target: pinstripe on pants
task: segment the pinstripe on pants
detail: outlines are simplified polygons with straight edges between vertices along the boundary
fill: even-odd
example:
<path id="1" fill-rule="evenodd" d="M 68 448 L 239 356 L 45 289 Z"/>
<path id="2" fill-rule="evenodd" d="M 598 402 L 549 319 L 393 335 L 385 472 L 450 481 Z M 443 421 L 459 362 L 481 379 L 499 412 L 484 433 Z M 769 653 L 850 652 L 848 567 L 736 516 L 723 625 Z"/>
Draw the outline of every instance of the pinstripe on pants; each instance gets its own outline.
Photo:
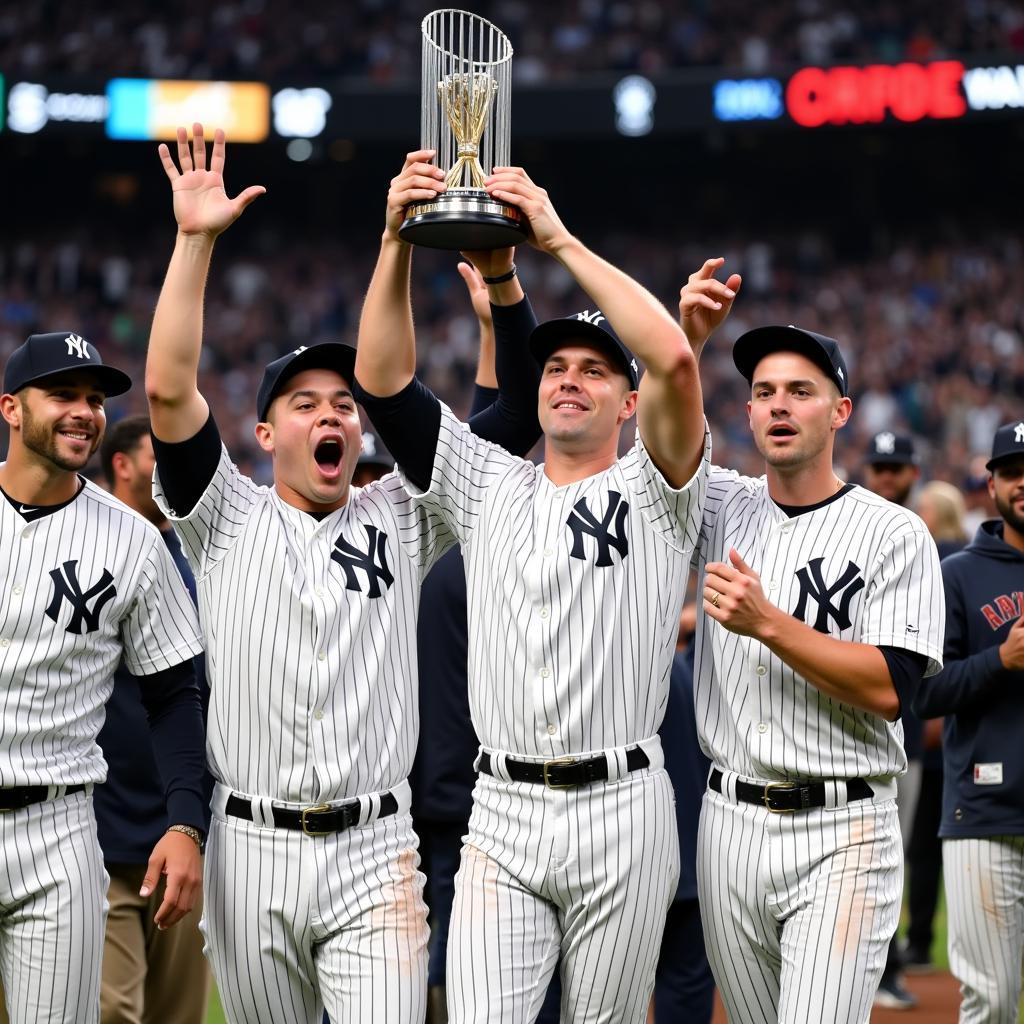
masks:
<path id="1" fill-rule="evenodd" d="M 736 1024 L 807 1024 L 808 1020 L 863 1024 L 868 1021 L 873 997 L 884 966 L 888 944 L 897 927 L 902 891 L 902 849 L 895 800 L 857 801 L 845 807 L 812 809 L 789 814 L 773 814 L 758 805 L 738 803 L 709 790 L 704 797 L 698 844 L 698 885 L 708 956 L 730 1021 Z"/>
<path id="2" fill-rule="evenodd" d="M 456 885 L 448 952 L 448 1011 L 451 1024 L 528 1024 L 536 1019 L 558 957 L 562 955 L 563 1022 L 643 1022 L 646 1017 L 665 917 L 678 882 L 679 858 L 671 782 L 661 769 L 634 772 L 618 780 L 572 790 L 553 790 L 536 784 L 505 782 L 481 775 L 474 791 L 474 806 Z"/>
<path id="3" fill-rule="evenodd" d="M 100 973 L 108 880 L 99 848 L 90 792 L 83 792 L 0 814 L 0 845 L 3 861 L 0 873 L 0 968 L 11 1024 L 94 1024 L 99 1018 Z"/>
<path id="4" fill-rule="evenodd" d="M 205 864 L 206 903 L 202 927 L 208 943 L 206 947 L 228 1021 L 232 1024 L 320 1023 L 325 1006 L 333 1024 L 421 1024 L 425 1015 L 428 930 L 416 838 L 410 817 L 408 784 L 395 788 L 400 812 L 329 836 L 310 836 L 221 814 L 225 789 L 218 785 Z"/>
<path id="5" fill-rule="evenodd" d="M 943 839 L 943 865 L 948 913 L 948 943 L 950 968 L 961 984 L 960 1024 L 1016 1024 L 1021 987 L 1021 965 L 1024 948 L 1024 836 L 996 836 L 988 838 Z"/>

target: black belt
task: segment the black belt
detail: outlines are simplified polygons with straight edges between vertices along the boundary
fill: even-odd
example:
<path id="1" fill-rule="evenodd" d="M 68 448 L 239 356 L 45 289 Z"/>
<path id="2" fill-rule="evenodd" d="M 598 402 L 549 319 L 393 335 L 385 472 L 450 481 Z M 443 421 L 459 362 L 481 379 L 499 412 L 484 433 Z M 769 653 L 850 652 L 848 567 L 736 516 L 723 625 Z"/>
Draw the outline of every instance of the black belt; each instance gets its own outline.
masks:
<path id="1" fill-rule="evenodd" d="M 50 786 L 25 786 L 4 789 L 0 789 L 0 812 L 16 810 L 49 799 Z M 70 795 L 85 791 L 86 784 L 76 784 L 65 787 L 65 795 Z"/>
<path id="2" fill-rule="evenodd" d="M 589 758 L 561 757 L 542 762 L 531 762 L 505 758 L 505 768 L 511 781 L 543 784 L 552 789 L 573 788 L 609 779 L 608 759 L 602 754 Z M 626 750 L 626 767 L 629 772 L 648 767 L 651 763 L 644 750 L 637 746 Z M 482 751 L 479 761 L 479 771 L 492 776 L 491 759 L 488 753 Z"/>
<path id="3" fill-rule="evenodd" d="M 763 806 L 773 813 L 785 813 L 826 806 L 826 784 L 822 782 L 783 782 L 769 783 L 763 786 L 737 780 L 735 786 L 736 800 Z M 845 780 L 847 800 L 852 801 L 870 798 L 875 793 L 863 778 Z M 722 793 L 723 772 L 713 767 L 709 779 L 709 788 L 718 793 Z"/>
<path id="4" fill-rule="evenodd" d="M 301 809 L 290 809 L 273 805 L 273 819 L 276 827 L 299 831 L 311 836 L 326 835 L 343 831 L 358 824 L 360 813 L 360 801 L 356 800 L 335 806 L 317 805 Z M 249 821 L 253 820 L 251 800 L 231 793 L 225 804 L 225 813 Z M 398 813 L 398 801 L 390 791 L 381 795 L 378 819 Z"/>

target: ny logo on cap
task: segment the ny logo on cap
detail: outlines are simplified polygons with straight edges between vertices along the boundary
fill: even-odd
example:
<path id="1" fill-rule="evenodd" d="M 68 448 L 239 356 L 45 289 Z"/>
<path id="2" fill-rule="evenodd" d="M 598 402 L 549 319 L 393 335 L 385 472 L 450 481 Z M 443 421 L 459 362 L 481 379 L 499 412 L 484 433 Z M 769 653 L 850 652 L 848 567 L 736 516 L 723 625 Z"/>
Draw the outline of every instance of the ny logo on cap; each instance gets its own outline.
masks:
<path id="1" fill-rule="evenodd" d="M 376 436 L 368 431 L 362 433 L 362 449 L 364 453 L 371 457 L 377 456 L 376 446 Z"/>
<path id="2" fill-rule="evenodd" d="M 1014 439 L 1016 443 L 1024 443 L 1024 421 L 1017 423 L 1015 428 Z"/>
<path id="3" fill-rule="evenodd" d="M 71 334 L 65 339 L 68 347 L 68 355 L 74 355 L 81 359 L 89 359 L 89 354 L 86 347 L 87 343 L 83 338 L 75 334 Z"/>
<path id="4" fill-rule="evenodd" d="M 835 369 L 840 380 L 845 382 L 845 377 L 842 368 L 838 367 Z"/>
<path id="5" fill-rule="evenodd" d="M 598 326 L 606 319 L 599 309 L 591 313 L 588 309 L 575 315 L 578 321 L 584 321 L 592 324 Z"/>
<path id="6" fill-rule="evenodd" d="M 634 373 L 638 373 L 638 367 L 637 362 L 634 357 L 630 362 L 630 366 Z"/>
<path id="7" fill-rule="evenodd" d="M 875 436 L 875 449 L 878 454 L 893 454 L 895 450 L 895 436 L 890 432 L 882 432 Z"/>
<path id="8" fill-rule="evenodd" d="M 307 346 L 301 346 L 293 351 L 293 355 L 298 355 L 307 350 Z"/>

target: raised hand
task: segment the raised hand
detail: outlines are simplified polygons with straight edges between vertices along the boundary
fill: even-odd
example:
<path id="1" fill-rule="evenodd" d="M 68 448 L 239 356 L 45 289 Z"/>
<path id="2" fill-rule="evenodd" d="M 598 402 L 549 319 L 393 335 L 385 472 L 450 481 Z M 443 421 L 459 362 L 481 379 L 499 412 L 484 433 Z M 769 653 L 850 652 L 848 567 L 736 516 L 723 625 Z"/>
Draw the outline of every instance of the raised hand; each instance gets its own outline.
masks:
<path id="1" fill-rule="evenodd" d="M 492 174 L 485 180 L 485 189 L 492 196 L 517 207 L 526 217 L 527 239 L 533 246 L 552 255 L 556 255 L 559 249 L 572 240 L 572 236 L 561 221 L 546 191 L 535 184 L 521 167 L 495 167 Z"/>
<path id="2" fill-rule="evenodd" d="M 473 264 L 461 261 L 458 265 L 458 271 L 466 285 L 474 312 L 482 323 L 490 324 L 492 319 L 488 289 L 484 283 L 480 272 Z"/>
<path id="3" fill-rule="evenodd" d="M 689 276 L 687 284 L 681 289 L 679 303 L 680 325 L 695 351 L 699 351 L 710 335 L 718 328 L 728 315 L 742 282 L 740 274 L 732 274 L 725 283 L 715 279 L 714 274 L 725 263 L 724 258 L 708 259 L 699 270 Z"/>
<path id="4" fill-rule="evenodd" d="M 221 128 L 215 131 L 210 167 L 207 169 L 206 144 L 201 123 L 194 123 L 193 128 L 193 145 L 190 151 L 187 130 L 183 127 L 177 128 L 177 152 L 180 171 L 171 156 L 168 146 L 162 143 L 157 149 L 172 187 L 174 213 L 180 232 L 186 235 L 206 235 L 213 239 L 234 222 L 251 202 L 267 190 L 262 186 L 249 186 L 232 200 L 227 196 L 224 185 L 223 174 L 225 159 L 225 136 Z"/>
<path id="5" fill-rule="evenodd" d="M 436 153 L 433 149 L 408 152 L 401 172 L 391 181 L 387 199 L 385 234 L 399 240 L 399 230 L 404 220 L 406 206 L 413 202 L 431 199 L 445 191 L 444 172 L 430 162 Z"/>

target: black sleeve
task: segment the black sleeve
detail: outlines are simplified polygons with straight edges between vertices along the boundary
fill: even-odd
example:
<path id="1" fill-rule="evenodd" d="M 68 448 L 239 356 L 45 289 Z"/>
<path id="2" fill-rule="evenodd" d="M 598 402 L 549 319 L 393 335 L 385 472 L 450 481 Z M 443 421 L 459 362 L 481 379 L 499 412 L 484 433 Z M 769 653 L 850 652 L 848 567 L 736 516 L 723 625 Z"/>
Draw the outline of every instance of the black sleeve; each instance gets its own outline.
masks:
<path id="1" fill-rule="evenodd" d="M 437 398 L 418 378 L 414 378 L 404 389 L 394 395 L 383 398 L 371 395 L 362 388 L 358 381 L 354 381 L 354 396 L 363 407 L 384 444 L 391 452 L 409 480 L 422 491 L 429 490 L 441 421 L 441 407 Z"/>
<path id="2" fill-rule="evenodd" d="M 137 677 L 141 698 L 147 714 L 155 759 L 164 786 L 168 820 L 172 824 L 188 824 L 205 832 L 207 819 L 204 809 L 205 740 L 200 693 L 195 674 L 192 659 L 161 672 Z"/>
<path id="3" fill-rule="evenodd" d="M 491 306 L 495 335 L 495 366 L 499 389 L 496 401 L 469 419 L 470 430 L 483 439 L 499 445 L 515 455 L 525 456 L 542 435 L 537 412 L 537 395 L 540 378 L 540 368 L 528 351 L 528 338 L 538 323 L 527 297 L 519 302 L 511 306 Z"/>
<path id="4" fill-rule="evenodd" d="M 474 384 L 474 388 L 471 406 L 469 414 L 470 419 L 492 406 L 499 396 L 499 389 L 487 387 L 478 384 Z"/>
<path id="5" fill-rule="evenodd" d="M 193 510 L 215 475 L 221 454 L 221 438 L 211 411 L 205 424 L 194 436 L 182 442 L 170 443 L 162 441 L 153 436 L 153 448 L 163 492 L 169 507 L 175 510 L 177 516 L 184 516 Z"/>
<path id="6" fill-rule="evenodd" d="M 900 716 L 905 708 L 911 708 L 928 666 L 928 658 L 922 654 L 893 646 L 879 646 L 887 665 L 900 702 Z"/>

